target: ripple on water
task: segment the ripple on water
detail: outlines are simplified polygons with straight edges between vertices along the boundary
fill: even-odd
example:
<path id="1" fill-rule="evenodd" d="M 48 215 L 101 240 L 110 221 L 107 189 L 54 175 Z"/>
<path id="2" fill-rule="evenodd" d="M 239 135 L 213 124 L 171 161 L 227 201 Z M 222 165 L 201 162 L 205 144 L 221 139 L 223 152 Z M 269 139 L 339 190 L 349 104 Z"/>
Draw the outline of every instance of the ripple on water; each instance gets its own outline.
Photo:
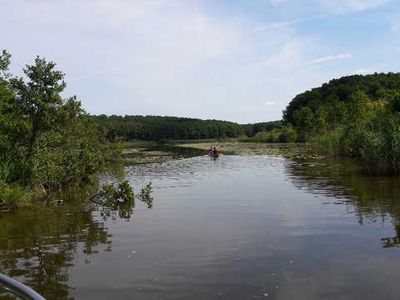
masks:
<path id="1" fill-rule="evenodd" d="M 194 185 L 197 181 L 210 176 L 217 180 L 222 177 L 235 172 L 254 172 L 258 169 L 269 169 L 271 176 L 280 172 L 283 167 L 285 162 L 284 158 L 276 156 L 259 155 L 261 156 L 223 156 L 218 159 L 213 159 L 207 156 L 202 156 L 153 164 L 128 166 L 125 169 L 125 176 L 135 187 L 142 185 L 149 181 L 153 181 L 155 189 L 189 187 Z"/>

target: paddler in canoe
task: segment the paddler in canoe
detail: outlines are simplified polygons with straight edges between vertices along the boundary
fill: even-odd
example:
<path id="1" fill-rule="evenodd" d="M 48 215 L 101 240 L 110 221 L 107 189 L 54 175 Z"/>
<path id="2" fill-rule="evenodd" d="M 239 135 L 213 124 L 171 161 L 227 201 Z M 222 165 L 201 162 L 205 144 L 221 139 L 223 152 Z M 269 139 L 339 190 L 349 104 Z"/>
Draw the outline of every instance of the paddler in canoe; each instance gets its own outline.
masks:
<path id="1" fill-rule="evenodd" d="M 218 158 L 219 155 L 222 151 L 216 148 L 218 147 L 214 146 L 211 146 L 213 147 L 209 147 L 208 150 L 208 155 L 215 158 Z"/>

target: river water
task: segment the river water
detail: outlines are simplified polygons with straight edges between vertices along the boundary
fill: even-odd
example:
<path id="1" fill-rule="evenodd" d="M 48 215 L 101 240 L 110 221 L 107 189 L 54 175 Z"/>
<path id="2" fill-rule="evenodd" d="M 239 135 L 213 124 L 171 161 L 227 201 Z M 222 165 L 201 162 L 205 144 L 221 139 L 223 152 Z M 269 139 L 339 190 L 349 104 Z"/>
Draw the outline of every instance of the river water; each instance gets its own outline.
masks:
<path id="1" fill-rule="evenodd" d="M 126 178 L 136 190 L 151 181 L 154 190 L 152 203 L 136 202 L 134 208 L 128 212 L 108 211 L 98 207 L 74 201 L 54 208 L 34 208 L 0 216 L 0 271 L 22 281 L 51 299 L 330 299 L 398 299 L 400 292 L 400 250 L 399 246 L 400 182 L 398 177 L 365 177 L 353 161 L 262 154 L 258 155 L 225 155 L 215 160 L 204 155 L 158 163 L 126 166 L 118 171 L 104 174 L 102 182 Z"/>

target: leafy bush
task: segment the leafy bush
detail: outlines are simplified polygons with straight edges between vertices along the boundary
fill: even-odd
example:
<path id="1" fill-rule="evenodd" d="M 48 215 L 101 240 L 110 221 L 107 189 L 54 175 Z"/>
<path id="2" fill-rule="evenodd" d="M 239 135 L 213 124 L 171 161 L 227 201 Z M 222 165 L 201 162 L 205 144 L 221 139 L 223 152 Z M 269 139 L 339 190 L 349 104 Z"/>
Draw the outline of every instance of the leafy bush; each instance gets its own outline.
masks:
<path id="1" fill-rule="evenodd" d="M 102 185 L 100 193 L 100 197 L 104 199 L 105 201 L 109 203 L 116 202 L 129 202 L 134 200 L 134 192 L 132 187 L 130 186 L 128 181 L 124 181 L 116 185 L 116 184 L 111 183 L 105 184 Z"/>
<path id="2" fill-rule="evenodd" d="M 26 191 L 21 187 L 17 185 L 10 185 L 0 180 L 0 210 L 5 209 L 15 209 L 13 208 L 24 206 L 28 204 L 28 197 Z"/>
<path id="3" fill-rule="evenodd" d="M 297 140 L 297 136 L 298 136 L 296 131 L 292 126 L 288 125 L 289 126 L 284 126 L 281 128 L 274 128 L 273 130 L 267 131 L 258 132 L 255 136 L 246 138 L 239 139 L 239 141 L 244 142 L 268 143 L 281 143 L 296 142 Z"/>
<path id="4" fill-rule="evenodd" d="M 139 195 L 140 200 L 144 202 L 148 205 L 148 208 L 151 208 L 153 204 L 153 198 L 151 195 L 152 191 L 153 192 L 152 184 L 150 181 L 146 186 L 142 187 L 141 191 Z"/>

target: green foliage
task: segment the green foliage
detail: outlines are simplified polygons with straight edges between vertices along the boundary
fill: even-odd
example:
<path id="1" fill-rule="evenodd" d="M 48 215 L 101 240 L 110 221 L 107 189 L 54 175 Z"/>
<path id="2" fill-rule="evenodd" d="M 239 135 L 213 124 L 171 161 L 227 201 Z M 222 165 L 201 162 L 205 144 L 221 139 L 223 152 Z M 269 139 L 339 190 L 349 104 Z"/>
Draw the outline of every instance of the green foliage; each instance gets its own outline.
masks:
<path id="1" fill-rule="evenodd" d="M 151 208 L 153 205 L 153 198 L 151 195 L 153 191 L 152 184 L 150 181 L 146 186 L 142 187 L 141 191 L 139 195 L 140 200 L 144 202 L 148 205 L 148 208 Z"/>
<path id="2" fill-rule="evenodd" d="M 257 133 L 265 131 L 271 131 L 274 129 L 281 129 L 283 126 L 283 122 L 279 120 L 279 121 L 262 122 L 258 123 L 250 124 L 243 125 L 245 135 L 248 137 L 252 137 L 256 135 Z"/>
<path id="3" fill-rule="evenodd" d="M 91 178 L 90 175 L 95 173 L 103 166 L 103 159 L 101 154 L 94 144 L 83 135 L 79 135 L 75 136 L 70 134 L 63 134 L 63 132 L 52 132 L 50 131 L 41 135 L 36 142 L 34 154 L 32 158 L 32 164 L 31 168 L 32 176 L 32 181 L 34 185 L 39 185 L 47 189 L 57 189 L 76 184 L 89 183 Z"/>
<path id="4" fill-rule="evenodd" d="M 295 129 L 289 124 L 290 125 L 283 126 L 280 128 L 275 128 L 269 131 L 264 131 L 258 132 L 255 136 L 247 138 L 243 138 L 239 140 L 242 142 L 246 142 L 269 143 L 287 143 L 296 142 L 297 140 L 297 133 Z"/>
<path id="5" fill-rule="evenodd" d="M 393 112 L 396 113 L 400 113 L 400 94 L 398 94 L 394 96 L 391 102 L 391 107 Z"/>
<path id="6" fill-rule="evenodd" d="M 374 164 L 378 167 L 384 166 L 388 172 L 399 173 L 400 169 L 400 74 L 377 74 L 366 76 L 351 76 L 332 81 L 319 88 L 308 91 L 295 97 L 284 112 L 284 118 L 287 122 L 291 122 L 298 133 L 298 140 L 313 141 L 319 148 L 331 153 L 359 158 Z"/>
<path id="7" fill-rule="evenodd" d="M 313 134 L 315 130 L 314 126 L 316 122 L 316 118 L 314 114 L 310 108 L 308 107 L 301 107 L 300 109 L 294 112 L 294 121 L 296 125 L 299 132 L 299 140 L 303 142 L 309 139 L 312 134 L 313 136 Z"/>
<path id="8" fill-rule="evenodd" d="M 280 130 L 279 138 L 278 136 L 279 142 L 285 143 L 292 142 L 296 142 L 298 138 L 298 136 L 296 130 L 291 126 L 288 125 L 284 127 Z"/>
<path id="9" fill-rule="evenodd" d="M 354 97 L 359 98 L 356 94 L 361 92 L 371 101 L 390 99 L 400 91 L 400 73 L 390 73 L 386 74 L 376 74 L 364 76 L 360 75 L 348 76 L 333 80 L 319 87 L 298 95 L 292 100 L 286 108 L 283 114 L 283 120 L 292 123 L 296 128 L 300 126 L 299 121 L 302 122 L 302 120 L 295 117 L 296 113 L 303 107 L 307 107 L 315 114 L 319 109 L 323 108 L 328 114 L 328 126 L 334 126 L 338 125 L 348 117 L 352 117 L 354 111 L 349 110 L 354 102 Z"/>
<path id="10" fill-rule="evenodd" d="M 23 70 L 26 78 L 13 77 L 7 72 L 11 56 L 4 50 L 0 58 L 0 180 L 13 191 L 24 190 L 30 191 L 33 198 L 33 191 L 41 191 L 39 195 L 47 197 L 57 190 L 90 181 L 91 176 L 101 169 L 104 159 L 102 146 L 99 141 L 97 128 L 91 119 L 87 117 L 78 100 L 74 97 L 63 99 L 61 95 L 65 88 L 64 74 L 56 69 L 56 64 L 37 57 L 33 65 L 27 65 Z M 9 202 L 17 201 L 4 189 L 3 195 L 9 195 Z"/>
<path id="11" fill-rule="evenodd" d="M 0 56 L 0 80 L 4 80 L 8 78 L 10 75 L 8 72 L 9 66 L 10 64 L 11 54 L 6 51 L 7 50 L 2 50 L 2 54 Z"/>
<path id="12" fill-rule="evenodd" d="M 317 136 L 313 138 L 312 142 L 318 147 L 320 151 L 341 155 L 345 153 L 345 149 L 349 150 L 349 148 L 345 146 L 346 140 L 346 132 L 341 126 L 333 130 Z"/>
<path id="13" fill-rule="evenodd" d="M 204 139 L 227 138 L 238 137 L 244 133 L 243 126 L 236 123 L 225 121 L 170 117 L 150 116 L 112 116 L 101 115 L 91 117 L 99 125 L 99 134 L 107 140 L 112 141 L 125 140 L 123 141 L 142 140 L 162 141 L 173 140 L 196 139 Z"/>
<path id="14" fill-rule="evenodd" d="M 17 185 L 10 185 L 1 180 L 0 181 L 0 213 L 3 208 L 7 209 L 11 209 L 15 208 L 19 206 L 27 205 L 28 201 L 28 199 L 26 191 L 21 187 Z"/>
<path id="15" fill-rule="evenodd" d="M 134 198 L 134 194 L 133 190 L 129 184 L 126 180 L 120 183 L 119 183 L 118 187 L 120 195 L 120 198 L 126 200 L 133 200 Z"/>
<path id="16" fill-rule="evenodd" d="M 152 141 L 184 140 L 203 139 L 215 139 L 236 138 L 245 135 L 249 137 L 253 137 L 260 132 L 283 128 L 283 121 L 275 121 L 241 125 L 233 122 L 214 120 L 204 120 L 187 118 L 152 116 L 112 116 L 101 115 L 97 116 L 91 116 L 99 126 L 99 135 L 104 139 L 108 141 L 133 141 L 137 140 Z"/>
<path id="17" fill-rule="evenodd" d="M 134 200 L 134 193 L 133 189 L 129 184 L 129 182 L 125 180 L 125 181 L 121 182 L 118 184 L 109 183 L 107 184 L 103 184 L 99 195 L 102 198 L 108 203 L 121 202 L 119 203 L 125 202 L 129 202 Z"/>

